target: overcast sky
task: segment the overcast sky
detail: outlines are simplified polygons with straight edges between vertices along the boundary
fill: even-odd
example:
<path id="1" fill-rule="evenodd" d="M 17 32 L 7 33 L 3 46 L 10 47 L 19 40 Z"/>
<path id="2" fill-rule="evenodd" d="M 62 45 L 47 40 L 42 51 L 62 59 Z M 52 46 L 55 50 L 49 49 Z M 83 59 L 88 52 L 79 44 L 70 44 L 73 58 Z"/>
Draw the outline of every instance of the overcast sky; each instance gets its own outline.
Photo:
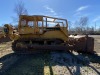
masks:
<path id="1" fill-rule="evenodd" d="M 100 0 L 22 0 L 23 2 L 24 3 L 29 15 L 45 15 L 52 16 L 56 17 L 63 18 L 67 19 L 69 21 L 73 22 L 73 23 L 81 17 L 83 16 L 87 16 L 89 19 L 89 24 L 90 26 L 94 26 L 95 23 L 95 21 L 98 27 L 100 26 Z M 15 16 L 14 9 L 15 4 L 19 1 L 17 0 L 0 0 L 0 25 L 7 23 L 13 23 L 12 17 L 14 17 Z"/>

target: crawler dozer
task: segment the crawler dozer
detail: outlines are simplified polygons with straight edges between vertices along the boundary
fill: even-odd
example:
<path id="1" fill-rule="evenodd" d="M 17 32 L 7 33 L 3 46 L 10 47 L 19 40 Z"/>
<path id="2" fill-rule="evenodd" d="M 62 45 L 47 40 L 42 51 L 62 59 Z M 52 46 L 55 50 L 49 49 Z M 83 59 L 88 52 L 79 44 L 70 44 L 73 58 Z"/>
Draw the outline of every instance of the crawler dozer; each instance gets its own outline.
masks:
<path id="1" fill-rule="evenodd" d="M 6 24 L 4 26 L 4 31 L 6 35 L 10 37 L 11 40 L 13 40 L 12 46 L 12 50 L 13 48 L 14 52 L 19 53 L 31 53 L 35 51 L 50 51 L 59 50 L 63 50 L 67 51 L 72 50 L 88 52 L 92 52 L 93 50 L 93 38 L 86 36 L 75 38 L 75 36 L 71 37 L 68 36 L 68 24 L 66 19 L 52 17 L 40 15 L 35 15 L 31 16 L 27 15 L 21 15 L 19 19 L 19 23 L 17 27 L 15 29 L 12 25 Z M 89 43 L 90 42 L 92 43 Z"/>

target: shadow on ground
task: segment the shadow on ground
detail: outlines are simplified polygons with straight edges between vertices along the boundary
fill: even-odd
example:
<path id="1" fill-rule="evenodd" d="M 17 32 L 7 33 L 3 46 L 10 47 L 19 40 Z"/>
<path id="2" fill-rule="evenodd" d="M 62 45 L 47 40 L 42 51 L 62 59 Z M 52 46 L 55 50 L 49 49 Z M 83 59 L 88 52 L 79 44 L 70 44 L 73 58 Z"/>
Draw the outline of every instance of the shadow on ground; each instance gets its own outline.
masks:
<path id="1" fill-rule="evenodd" d="M 89 61 L 100 63 L 100 60 L 96 61 L 98 60 L 93 60 L 92 61 L 93 55 L 85 54 L 81 54 L 81 53 L 78 55 L 75 56 L 79 56 L 83 55 L 82 59 L 84 59 L 84 61 L 80 59 L 80 62 L 79 60 L 75 60 L 73 57 L 69 56 L 68 55 L 68 54 L 60 52 L 56 52 L 59 54 L 55 54 L 55 52 L 51 52 L 53 53 L 45 53 L 31 54 L 17 55 L 23 57 L 19 60 L 3 73 L 3 75 L 55 75 L 53 67 L 56 66 L 63 66 L 61 67 L 65 66 L 66 68 L 70 67 L 74 66 L 72 67 L 76 66 L 76 70 L 71 74 L 74 75 L 81 75 L 80 68 L 83 67 L 84 67 L 90 64 L 90 62 L 86 60 L 88 59 L 86 58 L 91 58 L 91 60 Z M 15 54 L 9 54 L 5 56 L 0 59 L 0 62 L 5 60 L 14 55 Z M 94 68 L 96 67 L 90 66 L 88 67 L 92 68 L 98 75 L 100 75 L 100 73 Z M 100 56 L 95 55 L 94 54 L 94 59 L 100 59 Z M 68 72 L 67 74 L 65 69 L 65 72 L 63 68 L 62 70 L 64 71 L 62 72 L 68 75 Z M 60 74 L 60 70 L 58 72 L 57 74 Z M 8 64 L 12 62 L 10 61 L 9 61 Z M 55 68 L 56 70 L 57 68 L 57 67 Z M 69 71 L 70 73 L 72 72 L 70 71 Z M 61 68 L 58 68 L 59 69 Z"/>

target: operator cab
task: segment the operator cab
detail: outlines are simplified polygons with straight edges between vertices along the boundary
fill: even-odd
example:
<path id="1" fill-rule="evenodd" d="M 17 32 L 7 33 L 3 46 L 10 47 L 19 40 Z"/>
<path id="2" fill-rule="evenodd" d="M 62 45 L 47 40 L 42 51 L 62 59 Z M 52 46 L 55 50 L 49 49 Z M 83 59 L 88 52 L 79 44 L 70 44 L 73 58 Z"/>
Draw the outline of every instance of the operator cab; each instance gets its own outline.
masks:
<path id="1" fill-rule="evenodd" d="M 33 33 L 39 33 L 41 31 L 55 30 L 59 30 L 61 28 L 59 27 L 65 28 L 66 26 L 66 30 L 68 26 L 67 21 L 66 19 L 63 19 L 51 17 L 45 16 L 36 15 L 32 16 L 22 15 L 20 17 L 19 24 L 18 28 L 20 33 L 32 33 L 33 30 Z M 29 31 L 24 31 L 27 30 Z"/>

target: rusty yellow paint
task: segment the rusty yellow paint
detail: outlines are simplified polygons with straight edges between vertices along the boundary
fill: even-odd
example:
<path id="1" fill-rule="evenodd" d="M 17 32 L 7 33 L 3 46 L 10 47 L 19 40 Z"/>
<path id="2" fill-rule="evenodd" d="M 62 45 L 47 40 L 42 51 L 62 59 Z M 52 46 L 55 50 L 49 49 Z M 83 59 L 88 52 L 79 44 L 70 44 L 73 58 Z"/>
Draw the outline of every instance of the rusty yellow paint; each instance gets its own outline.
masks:
<path id="1" fill-rule="evenodd" d="M 12 40 L 16 40 L 22 38 L 49 38 L 47 39 L 51 38 L 55 38 L 62 39 L 64 41 L 68 41 L 68 33 L 67 26 L 68 28 L 67 20 L 65 19 L 50 17 L 46 16 L 34 15 L 36 16 L 21 15 L 19 21 L 18 28 L 17 32 L 14 32 L 14 30 L 12 26 L 11 25 L 7 25 L 9 29 L 9 36 Z M 56 23 L 55 24 L 53 27 L 49 27 L 47 24 L 48 22 L 52 23 Z M 28 24 L 30 20 L 33 24 L 34 23 L 32 27 L 31 28 Z M 54 20 L 63 20 L 62 22 L 58 21 L 57 22 Z M 48 21 L 48 17 L 49 19 L 53 19 L 53 21 Z M 42 22 L 42 24 L 40 27 L 39 24 L 37 23 Z M 60 24 L 62 24 L 62 26 L 56 25 L 57 23 Z M 65 21 L 66 22 L 64 26 L 64 24 L 63 21 Z M 25 24 L 25 25 L 22 23 L 23 21 Z M 45 17 L 45 21 L 44 19 Z"/>

